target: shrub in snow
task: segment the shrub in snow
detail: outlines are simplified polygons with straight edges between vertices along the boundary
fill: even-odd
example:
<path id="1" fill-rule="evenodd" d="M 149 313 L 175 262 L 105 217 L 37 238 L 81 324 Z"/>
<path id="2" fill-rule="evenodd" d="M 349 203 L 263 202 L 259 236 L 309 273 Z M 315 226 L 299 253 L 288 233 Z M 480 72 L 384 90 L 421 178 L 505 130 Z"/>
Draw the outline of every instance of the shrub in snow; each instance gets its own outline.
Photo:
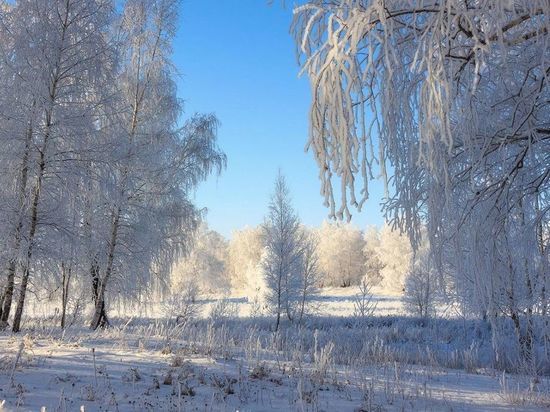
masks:
<path id="1" fill-rule="evenodd" d="M 193 278 L 195 282 L 200 283 L 203 293 L 213 293 L 222 291 L 226 291 L 229 287 L 229 281 L 226 268 L 227 256 L 227 241 L 217 232 L 209 229 L 204 222 L 196 232 L 193 241 L 193 246 L 189 254 L 178 262 L 173 269 L 171 275 L 171 283 L 177 286 L 178 284 L 187 280 Z"/>
<path id="2" fill-rule="evenodd" d="M 436 269 L 432 263 L 428 243 L 424 242 L 418 253 L 410 272 L 407 276 L 405 282 L 405 292 L 403 300 L 405 309 L 410 313 L 421 318 L 428 318 L 436 315 L 436 306 L 440 299 L 441 293 L 440 286 L 440 278 L 437 274 Z"/>
<path id="3" fill-rule="evenodd" d="M 407 277 L 405 283 L 404 306 L 409 313 L 422 318 L 427 318 L 433 316 L 435 313 L 436 294 L 434 277 L 429 270 L 421 270 L 413 270 Z"/>
<path id="4" fill-rule="evenodd" d="M 217 300 L 211 309 L 209 316 L 211 320 L 215 322 L 220 321 L 231 318 L 238 318 L 238 305 L 230 300 L 229 298 L 223 298 Z"/>
<path id="5" fill-rule="evenodd" d="M 373 315 L 376 309 L 377 303 L 373 300 L 372 289 L 372 283 L 365 278 L 364 278 L 359 286 L 359 291 L 353 298 L 353 315 L 357 322 L 361 324 L 369 317 Z"/>
<path id="6" fill-rule="evenodd" d="M 226 267 L 230 281 L 231 287 L 234 292 L 244 292 L 249 296 L 253 296 L 257 294 L 258 290 L 264 288 L 261 269 L 261 261 L 263 250 L 262 227 L 247 228 L 249 227 L 233 232 L 231 239 L 228 245 L 227 260 Z"/>
<path id="7" fill-rule="evenodd" d="M 184 323 L 194 318 L 198 315 L 199 308 L 197 304 L 197 300 L 200 290 L 196 282 L 190 279 L 178 285 L 178 289 L 163 302 L 163 310 L 165 315 L 169 318 L 175 318 L 178 323 Z"/>
<path id="8" fill-rule="evenodd" d="M 405 234 L 401 234 L 398 229 L 395 230 L 386 223 L 380 231 L 380 242 L 377 248 L 377 254 L 382 266 L 380 273 L 382 287 L 387 291 L 396 292 L 400 292 L 404 289 L 405 278 L 411 267 L 413 254 L 410 242 L 408 238 Z"/>
<path id="9" fill-rule="evenodd" d="M 383 279 L 380 271 L 384 268 L 384 264 L 379 256 L 380 240 L 379 230 L 373 226 L 368 226 L 364 233 L 364 239 L 365 243 L 363 251 L 365 262 L 364 273 L 365 271 L 365 277 L 371 285 L 379 285 Z"/>

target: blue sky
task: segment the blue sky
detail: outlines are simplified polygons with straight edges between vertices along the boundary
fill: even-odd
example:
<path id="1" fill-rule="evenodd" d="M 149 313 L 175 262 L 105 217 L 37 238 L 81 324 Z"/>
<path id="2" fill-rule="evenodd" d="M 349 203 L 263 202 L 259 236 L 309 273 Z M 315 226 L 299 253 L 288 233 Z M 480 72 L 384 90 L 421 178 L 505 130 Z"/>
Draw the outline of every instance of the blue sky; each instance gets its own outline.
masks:
<path id="1" fill-rule="evenodd" d="M 288 3 L 285 8 L 276 0 L 271 7 L 266 0 L 183 0 L 178 34 L 174 46 L 174 62 L 181 75 L 178 85 L 178 94 L 184 99 L 186 115 L 196 112 L 215 113 L 221 122 L 219 133 L 219 144 L 228 156 L 228 166 L 222 176 L 211 178 L 197 190 L 195 200 L 198 206 L 208 208 L 207 220 L 210 226 L 229 238 L 233 230 L 261 223 L 266 212 L 270 194 L 279 167 L 287 178 L 296 210 L 305 225 L 317 226 L 328 216 L 328 210 L 323 206 L 317 168 L 312 155 L 304 152 L 308 132 L 307 115 L 310 102 L 310 93 L 307 78 L 298 78 L 298 67 L 292 38 L 289 33 L 292 11 Z M 381 225 L 383 221 L 379 206 L 383 190 L 381 182 L 377 182 L 371 186 L 371 197 L 361 213 L 355 212 L 351 222 L 362 229 L 369 224 Z"/>

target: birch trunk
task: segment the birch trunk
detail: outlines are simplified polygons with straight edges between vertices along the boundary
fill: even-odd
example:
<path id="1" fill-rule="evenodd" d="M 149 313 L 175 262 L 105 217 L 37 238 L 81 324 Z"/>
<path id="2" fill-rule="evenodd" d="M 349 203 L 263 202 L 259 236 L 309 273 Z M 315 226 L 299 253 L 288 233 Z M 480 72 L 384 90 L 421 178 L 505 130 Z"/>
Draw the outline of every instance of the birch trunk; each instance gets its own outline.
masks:
<path id="1" fill-rule="evenodd" d="M 109 247 L 109 251 L 107 265 L 104 278 L 100 279 L 96 289 L 96 298 L 94 314 L 90 326 L 90 328 L 94 330 L 101 326 L 106 326 L 108 323 L 105 311 L 105 296 L 106 286 L 111 277 L 112 273 L 119 226 L 120 220 L 121 208 L 118 207 L 113 220 Z"/>
<path id="2" fill-rule="evenodd" d="M 23 209 L 24 207 L 28 178 L 28 162 L 30 151 L 30 145 L 33 133 L 32 125 L 32 121 L 29 121 L 29 125 L 27 131 L 25 141 L 25 147 L 21 167 L 21 179 L 19 187 L 18 213 L 18 219 L 14 234 L 14 246 L 11 257 L 9 261 L 7 272 L 7 282 L 0 304 L 0 330 L 6 328 L 7 326 L 12 304 L 17 264 L 17 257 L 21 244 L 21 233 L 23 225 L 24 213 Z"/>

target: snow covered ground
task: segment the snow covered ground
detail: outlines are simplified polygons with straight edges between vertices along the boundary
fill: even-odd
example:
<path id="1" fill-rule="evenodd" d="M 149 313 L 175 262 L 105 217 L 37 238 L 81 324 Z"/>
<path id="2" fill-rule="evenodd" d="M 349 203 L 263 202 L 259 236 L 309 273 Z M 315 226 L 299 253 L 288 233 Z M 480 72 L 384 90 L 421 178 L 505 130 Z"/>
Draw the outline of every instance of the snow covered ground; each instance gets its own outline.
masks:
<path id="1" fill-rule="evenodd" d="M 27 335 L 0 334 L 0 401 L 5 411 L 39 411 L 42 406 L 48 411 L 295 411 L 472 411 L 548 410 L 550 406 L 550 383 L 544 378 L 534 381 L 520 376 L 503 374 L 492 369 L 475 367 L 480 358 L 468 366 L 467 357 L 481 357 L 482 346 L 467 352 L 460 345 L 470 339 L 469 333 L 481 333 L 473 328 L 459 329 L 452 320 L 424 328 L 412 319 L 400 318 L 400 296 L 378 296 L 380 315 L 364 328 L 355 327 L 350 319 L 352 290 L 325 290 L 319 300 L 324 303 L 322 313 L 300 329 L 286 324 L 278 334 L 270 333 L 271 318 L 204 319 L 193 324 L 179 325 L 164 319 L 117 318 L 109 330 L 92 332 L 80 326 L 70 327 L 65 333 L 45 322 L 27 322 Z M 234 298 L 236 305 L 250 305 L 244 299 Z M 449 352 L 441 346 L 447 341 L 455 348 Z M 423 357 L 412 357 L 414 347 Z M 440 366 L 454 363 L 462 369 Z"/>
<path id="2" fill-rule="evenodd" d="M 315 308 L 315 314 L 322 316 L 337 317 L 337 316 L 350 317 L 354 311 L 353 300 L 360 290 L 356 285 L 345 288 L 334 287 L 321 289 L 319 293 L 312 298 L 312 303 Z M 249 317 L 253 313 L 255 302 L 247 297 L 245 292 L 228 295 L 218 294 L 203 296 L 198 298 L 199 313 L 201 317 L 207 317 L 220 299 L 225 299 L 234 306 L 234 310 L 239 317 Z M 376 316 L 399 316 L 404 314 L 402 295 L 373 288 L 373 302 L 376 306 Z M 163 304 L 159 303 L 149 306 L 140 305 L 114 308 L 116 313 L 120 316 L 127 317 L 134 317 L 162 318 L 167 315 Z M 42 304 L 33 305 L 31 301 L 29 307 L 31 312 L 36 316 L 52 315 L 51 307 L 47 312 Z M 441 308 L 442 311 L 450 312 L 448 308 Z"/>

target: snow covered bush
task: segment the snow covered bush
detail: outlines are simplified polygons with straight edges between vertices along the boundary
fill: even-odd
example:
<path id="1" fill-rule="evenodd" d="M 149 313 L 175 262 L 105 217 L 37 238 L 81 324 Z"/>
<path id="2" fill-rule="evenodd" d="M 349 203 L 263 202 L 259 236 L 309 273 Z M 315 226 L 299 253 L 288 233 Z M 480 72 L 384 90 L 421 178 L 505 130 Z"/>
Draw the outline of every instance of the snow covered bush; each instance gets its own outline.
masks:
<path id="1" fill-rule="evenodd" d="M 434 316 L 436 312 L 436 298 L 437 294 L 435 277 L 430 269 L 425 267 L 415 267 L 408 275 L 405 282 L 404 305 L 407 311 L 413 315 L 422 318 L 428 318 Z"/>
<path id="2" fill-rule="evenodd" d="M 409 239 L 405 234 L 400 234 L 398 229 L 394 230 L 386 223 L 380 231 L 379 237 L 380 237 L 379 245 L 375 249 L 379 261 L 382 268 L 380 269 L 381 285 L 385 290 L 393 292 L 402 292 L 404 287 L 406 275 L 409 273 L 412 263 L 413 254 Z"/>
<path id="3" fill-rule="evenodd" d="M 380 234 L 378 228 L 374 226 L 368 226 L 364 233 L 364 239 L 365 243 L 363 251 L 365 262 L 365 277 L 370 285 L 380 285 L 383 279 L 381 272 L 384 267 L 380 255 L 379 257 L 380 245 Z"/>
<path id="4" fill-rule="evenodd" d="M 437 304 L 442 303 L 442 298 L 445 294 L 443 289 L 446 285 L 442 283 L 443 277 L 437 271 L 438 268 L 434 265 L 430 251 L 429 241 L 426 238 L 426 230 L 422 231 L 424 237 L 422 243 L 416 252 L 409 273 L 407 273 L 405 281 L 403 302 L 406 310 L 413 315 L 425 319 L 436 315 Z"/>
<path id="5" fill-rule="evenodd" d="M 229 298 L 225 297 L 217 300 L 210 310 L 209 317 L 212 321 L 217 322 L 229 319 L 238 317 L 238 305 L 230 300 Z"/>
<path id="6" fill-rule="evenodd" d="M 325 221 L 318 231 L 319 245 L 318 243 L 319 266 L 322 275 L 320 281 L 322 286 L 332 286 L 345 287 L 359 284 L 364 274 L 364 257 L 363 253 L 364 243 L 363 236 L 360 230 L 350 224 L 332 223 Z"/>
<path id="7" fill-rule="evenodd" d="M 176 264 L 172 270 L 171 281 L 177 288 L 179 283 L 192 278 L 196 283 L 200 285 L 201 292 L 206 293 L 222 292 L 229 290 L 229 281 L 226 268 L 227 262 L 227 242 L 220 234 L 209 229 L 204 222 L 197 231 L 194 237 L 190 253 Z"/>
<path id="8" fill-rule="evenodd" d="M 374 315 L 377 305 L 375 300 L 374 302 L 372 290 L 373 285 L 368 278 L 364 278 L 359 286 L 359 291 L 353 298 L 353 316 L 356 320 L 358 324 L 364 326 L 365 321 L 370 317 Z"/>
<path id="9" fill-rule="evenodd" d="M 177 323 L 185 323 L 195 318 L 199 313 L 199 306 L 197 305 L 200 289 L 194 278 L 190 278 L 178 283 L 176 288 L 174 288 L 171 294 L 164 300 L 162 305 L 165 316 L 171 319 L 175 319 Z"/>
<path id="10" fill-rule="evenodd" d="M 316 311 L 317 307 L 312 302 L 311 298 L 318 293 L 318 286 L 321 278 L 321 274 L 319 264 L 319 254 L 318 250 L 319 240 L 316 232 L 310 230 L 302 226 L 301 228 L 300 259 L 300 283 L 298 287 L 298 298 L 296 313 L 297 320 L 300 324 L 304 317 Z"/>
<path id="11" fill-rule="evenodd" d="M 231 285 L 232 291 L 236 293 L 244 293 L 248 296 L 253 297 L 257 297 L 262 294 L 265 287 L 261 270 L 261 259 L 264 252 L 261 227 L 246 228 L 233 232 L 228 247 L 228 253 L 227 270 Z"/>

